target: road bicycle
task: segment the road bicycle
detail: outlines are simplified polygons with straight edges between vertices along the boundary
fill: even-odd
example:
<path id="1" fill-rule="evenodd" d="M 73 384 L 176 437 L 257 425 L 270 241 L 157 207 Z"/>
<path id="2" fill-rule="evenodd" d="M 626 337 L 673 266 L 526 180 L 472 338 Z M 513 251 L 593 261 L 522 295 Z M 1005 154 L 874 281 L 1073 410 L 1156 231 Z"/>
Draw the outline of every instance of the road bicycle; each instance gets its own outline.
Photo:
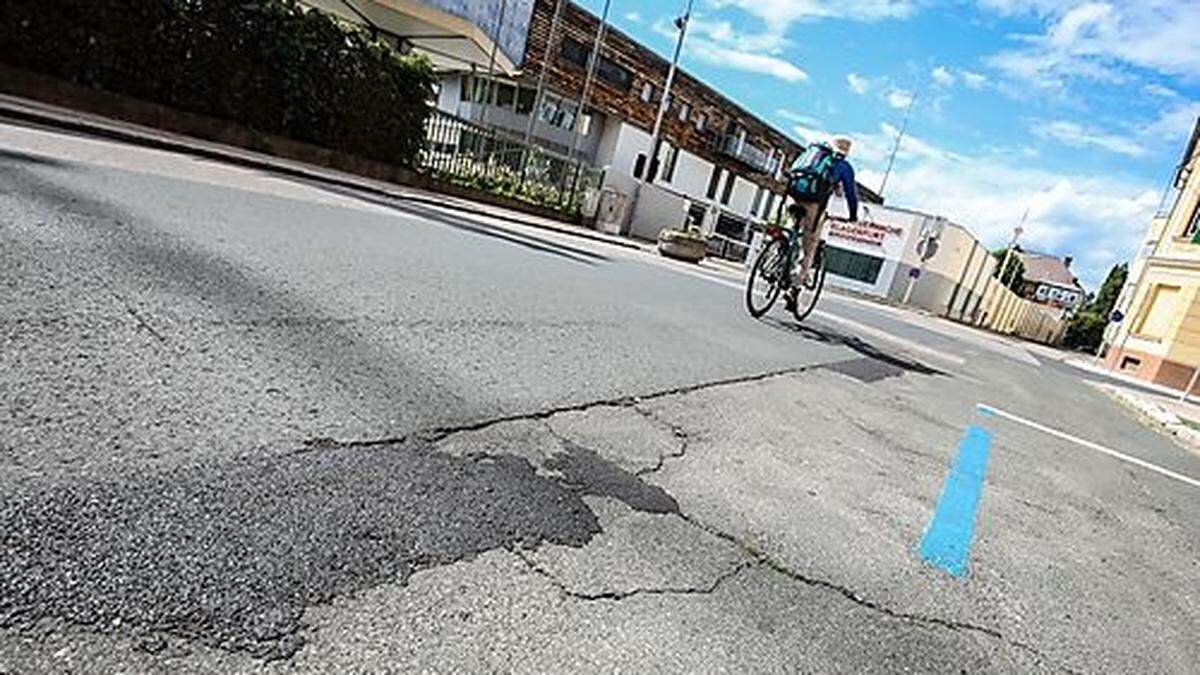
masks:
<path id="1" fill-rule="evenodd" d="M 746 306 L 752 317 L 759 318 L 767 313 L 774 305 L 782 292 L 792 287 L 796 269 L 803 253 L 802 243 L 804 234 L 793 218 L 792 226 L 786 227 L 772 223 L 764 232 L 767 242 L 753 264 L 746 286 Z M 797 321 L 803 321 L 814 310 L 825 284 L 826 270 L 824 241 L 819 241 L 809 278 L 797 293 L 796 303 L 793 313 Z M 825 218 L 825 214 L 821 213 L 820 218 Z"/>

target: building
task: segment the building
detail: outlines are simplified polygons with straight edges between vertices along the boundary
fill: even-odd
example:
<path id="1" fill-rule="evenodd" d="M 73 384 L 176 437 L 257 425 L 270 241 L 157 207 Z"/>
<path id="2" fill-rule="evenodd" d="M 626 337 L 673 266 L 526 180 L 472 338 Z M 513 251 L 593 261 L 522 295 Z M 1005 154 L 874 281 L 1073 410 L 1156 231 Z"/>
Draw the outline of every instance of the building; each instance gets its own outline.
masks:
<path id="1" fill-rule="evenodd" d="M 443 70 L 437 107 L 445 112 L 494 127 L 517 138 L 529 133 L 532 141 L 552 151 L 573 156 L 605 170 L 604 184 L 598 194 L 598 228 L 623 231 L 651 240 L 661 229 L 691 224 L 712 235 L 715 248 L 737 258 L 744 257 L 752 230 L 775 213 L 784 193 L 781 173 L 802 150 L 802 145 L 680 68 L 673 83 L 658 156 L 650 161 L 650 140 L 671 63 L 611 26 L 604 37 L 587 106 L 579 107 L 600 19 L 568 0 L 562 0 L 561 17 L 552 41 L 551 33 L 557 0 L 534 1 L 521 69 L 518 75 L 496 77 L 495 95 L 488 96 L 487 74 L 478 68 Z M 545 95 L 539 107 L 536 92 L 544 68 Z M 880 201 L 864 188 L 865 200 Z M 644 178 L 649 182 L 639 191 L 638 182 Z"/>
<path id="2" fill-rule="evenodd" d="M 1021 251 L 1016 254 L 1024 266 L 1023 280 L 1018 291 L 1021 296 L 1038 303 L 1065 310 L 1076 310 L 1086 299 L 1086 293 L 1070 269 L 1072 258 L 1068 257 L 1061 259 L 1051 255 Z"/>
<path id="3" fill-rule="evenodd" d="M 1176 173 L 1174 184 L 1177 193 L 1169 214 L 1151 223 L 1150 240 L 1135 264 L 1136 274 L 1131 270 L 1131 283 L 1122 299 L 1129 303 L 1117 305 L 1128 309 L 1106 356 L 1109 366 L 1149 381 L 1181 389 L 1194 385 L 1200 362 L 1200 119 L 1196 125 Z"/>
<path id="4" fill-rule="evenodd" d="M 301 0 L 306 4 L 367 28 L 386 38 L 390 38 L 401 51 L 412 50 L 427 55 L 438 70 L 471 68 L 493 68 L 497 73 L 516 74 L 524 52 L 534 0 L 507 0 L 499 2 L 452 0 Z"/>

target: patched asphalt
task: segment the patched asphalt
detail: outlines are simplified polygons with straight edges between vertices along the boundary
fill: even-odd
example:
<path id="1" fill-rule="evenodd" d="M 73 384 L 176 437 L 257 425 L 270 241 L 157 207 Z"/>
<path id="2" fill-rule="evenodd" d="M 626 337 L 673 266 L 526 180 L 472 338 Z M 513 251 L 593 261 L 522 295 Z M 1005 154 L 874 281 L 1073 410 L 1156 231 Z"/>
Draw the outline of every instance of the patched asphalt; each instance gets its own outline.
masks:
<path id="1" fill-rule="evenodd" d="M 71 482 L 26 489 L 0 499 L 0 526 L 5 554 L 0 557 L 0 627 L 18 628 L 53 618 L 99 630 L 161 631 L 268 658 L 289 656 L 303 643 L 299 631 L 305 607 L 382 583 L 402 583 L 417 569 L 455 562 L 492 549 L 535 547 L 544 542 L 578 547 L 600 530 L 596 518 L 576 490 L 539 475 L 526 460 L 503 456 L 459 458 L 431 451 L 417 442 L 364 448 L 334 448 L 301 452 L 270 460 L 244 461 L 215 467 L 183 468 L 111 482 Z"/>

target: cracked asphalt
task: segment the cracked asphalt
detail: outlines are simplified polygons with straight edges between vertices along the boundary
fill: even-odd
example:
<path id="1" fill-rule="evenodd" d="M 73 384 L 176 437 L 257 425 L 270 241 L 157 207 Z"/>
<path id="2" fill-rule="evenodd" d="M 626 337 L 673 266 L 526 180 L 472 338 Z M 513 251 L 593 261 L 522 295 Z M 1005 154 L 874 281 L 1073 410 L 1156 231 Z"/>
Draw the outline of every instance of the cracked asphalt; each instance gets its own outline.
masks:
<path id="1" fill-rule="evenodd" d="M 489 219 L 82 137 L 0 124 L 0 672 L 717 672 L 1195 672 L 1200 659 L 1200 496 L 1194 488 L 1024 428 L 998 423 L 969 577 L 960 581 L 922 563 L 915 550 L 975 403 L 984 402 L 1191 476 L 1200 476 L 1200 459 L 1137 423 L 1069 370 L 1003 340 L 831 294 L 806 325 L 746 317 L 734 278 L 637 252 Z"/>

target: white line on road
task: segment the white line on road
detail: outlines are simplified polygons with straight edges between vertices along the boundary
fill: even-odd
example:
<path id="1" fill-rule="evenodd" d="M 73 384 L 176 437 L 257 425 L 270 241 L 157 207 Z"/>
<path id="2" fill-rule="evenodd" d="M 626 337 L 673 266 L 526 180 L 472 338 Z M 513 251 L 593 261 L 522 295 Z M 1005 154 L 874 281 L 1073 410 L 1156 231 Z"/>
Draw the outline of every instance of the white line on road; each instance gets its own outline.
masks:
<path id="1" fill-rule="evenodd" d="M 1118 451 L 1110 449 L 1095 443 L 998 409 L 984 404 L 978 404 L 978 408 L 982 414 L 996 416 L 1025 426 L 1096 451 L 1124 462 L 1132 464 L 1195 487 L 1200 487 L 1200 481 Z"/>

